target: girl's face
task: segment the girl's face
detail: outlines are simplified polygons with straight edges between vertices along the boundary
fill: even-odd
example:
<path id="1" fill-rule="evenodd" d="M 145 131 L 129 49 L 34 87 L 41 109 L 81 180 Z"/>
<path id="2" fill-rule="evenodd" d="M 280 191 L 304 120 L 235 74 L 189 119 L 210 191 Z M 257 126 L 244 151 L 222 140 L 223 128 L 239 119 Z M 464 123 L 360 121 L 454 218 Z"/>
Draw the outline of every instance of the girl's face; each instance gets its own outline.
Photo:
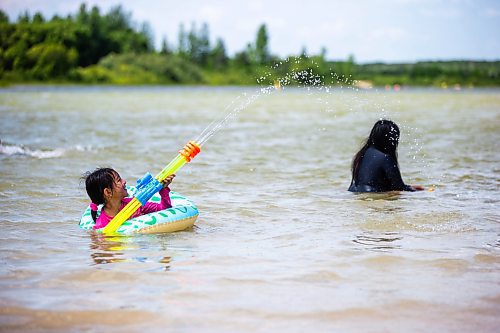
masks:
<path id="1" fill-rule="evenodd" d="M 128 193 L 126 187 L 126 181 L 122 179 L 118 173 L 117 172 L 114 176 L 114 182 L 112 191 L 113 193 L 114 198 L 115 196 L 120 198 L 120 200 L 128 196 Z"/>

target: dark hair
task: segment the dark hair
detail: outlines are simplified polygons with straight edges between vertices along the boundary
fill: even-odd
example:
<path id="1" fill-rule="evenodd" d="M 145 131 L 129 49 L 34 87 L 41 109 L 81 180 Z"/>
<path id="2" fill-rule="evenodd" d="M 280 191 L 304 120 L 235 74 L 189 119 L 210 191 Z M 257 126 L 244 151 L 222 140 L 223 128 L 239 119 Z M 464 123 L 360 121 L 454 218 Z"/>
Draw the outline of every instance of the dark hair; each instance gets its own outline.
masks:
<path id="1" fill-rule="evenodd" d="M 93 203 L 97 205 L 103 204 L 105 203 L 104 194 L 104 189 L 108 188 L 112 189 L 115 181 L 115 178 L 118 174 L 114 169 L 110 168 L 98 168 L 90 173 L 90 171 L 84 174 L 82 177 L 85 181 L 86 190 L 88 195 Z M 97 215 L 97 211 L 91 210 L 92 217 L 94 221 L 96 221 Z"/>
<path id="2" fill-rule="evenodd" d="M 354 157 L 352 164 L 352 172 L 353 180 L 357 178 L 357 176 L 361 162 L 367 149 L 372 146 L 386 154 L 391 156 L 398 166 L 397 153 L 397 147 L 399 142 L 400 132 L 399 128 L 392 120 L 381 119 L 375 123 L 368 138 L 362 147 Z"/>

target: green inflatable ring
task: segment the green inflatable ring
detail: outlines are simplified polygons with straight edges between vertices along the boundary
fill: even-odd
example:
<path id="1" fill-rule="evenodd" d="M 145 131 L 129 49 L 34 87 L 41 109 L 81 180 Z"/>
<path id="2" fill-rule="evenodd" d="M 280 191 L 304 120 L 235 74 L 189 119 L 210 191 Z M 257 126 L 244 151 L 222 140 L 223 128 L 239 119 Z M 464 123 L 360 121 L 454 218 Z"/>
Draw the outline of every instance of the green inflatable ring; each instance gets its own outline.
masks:
<path id="1" fill-rule="evenodd" d="M 167 209 L 152 213 L 143 215 L 126 221 L 117 229 L 116 233 L 125 235 L 134 234 L 166 233 L 184 230 L 193 226 L 199 214 L 198 210 L 194 203 L 190 200 L 178 193 L 171 191 L 170 196 L 172 207 Z M 82 216 L 79 225 L 83 230 L 92 230 L 95 223 L 91 215 L 90 207 L 87 207 Z M 131 186 L 126 186 L 130 196 L 134 195 L 136 191 L 135 187 Z M 150 201 L 156 203 L 160 202 L 160 198 L 159 194 L 155 194 Z M 99 215 L 101 207 L 99 207 L 98 214 Z"/>

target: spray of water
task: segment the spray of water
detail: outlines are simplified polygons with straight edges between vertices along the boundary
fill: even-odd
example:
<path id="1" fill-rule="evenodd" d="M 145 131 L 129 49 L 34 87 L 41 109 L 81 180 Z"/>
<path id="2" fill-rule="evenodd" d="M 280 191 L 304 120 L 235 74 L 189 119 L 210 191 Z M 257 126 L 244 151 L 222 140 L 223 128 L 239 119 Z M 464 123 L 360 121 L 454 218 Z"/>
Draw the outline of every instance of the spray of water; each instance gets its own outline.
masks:
<path id="1" fill-rule="evenodd" d="M 217 122 L 213 122 L 205 128 L 195 141 L 201 146 L 204 144 L 213 136 L 226 126 L 229 122 L 233 120 L 239 115 L 241 111 L 245 109 L 254 102 L 261 97 L 265 95 L 269 95 L 277 89 L 275 85 L 268 85 L 267 87 L 263 87 L 251 94 L 245 93 L 239 96 L 228 105 L 225 109 L 226 114 L 223 119 Z"/>
<path id="2" fill-rule="evenodd" d="M 292 87 L 305 90 L 307 96 L 313 96 L 315 102 L 319 105 L 319 109 L 328 113 L 337 111 L 339 98 L 344 99 L 342 105 L 347 108 L 350 113 L 361 113 L 368 109 L 378 110 L 381 118 L 391 118 L 399 113 L 392 110 L 388 112 L 386 103 L 364 98 L 360 91 L 372 87 L 365 82 L 354 80 L 351 75 L 340 75 L 330 68 L 329 75 L 321 75 L 315 73 L 321 73 L 320 66 L 317 62 L 304 56 L 288 58 L 273 65 L 260 77 L 255 81 L 262 86 L 251 94 L 245 93 L 239 96 L 229 105 L 225 109 L 225 115 L 223 119 L 217 122 L 213 122 L 205 128 L 196 141 L 202 145 L 232 121 L 246 108 L 263 96 L 269 95 L 277 91 Z M 422 147 L 419 143 L 419 139 L 414 136 L 416 129 L 409 128 L 410 136 L 414 137 L 410 146 L 410 151 L 413 156 L 413 161 L 420 164 L 425 163 L 423 170 L 429 166 L 423 160 L 416 160 L 418 155 L 422 155 Z M 335 105 L 330 104 L 332 100 L 336 101 Z M 344 92 L 356 92 L 347 94 Z M 334 99 L 331 96 L 335 93 Z M 334 112 L 335 117 L 338 112 Z"/>
<path id="3" fill-rule="evenodd" d="M 225 108 L 225 115 L 223 119 L 219 121 L 214 121 L 205 128 L 195 141 L 201 146 L 233 120 L 245 109 L 257 100 L 263 96 L 269 95 L 278 90 L 282 90 L 291 85 L 298 88 L 306 88 L 309 94 L 316 92 L 321 92 L 329 94 L 333 91 L 332 85 L 325 81 L 325 76 L 315 74 L 313 68 L 300 69 L 302 58 L 287 59 L 271 66 L 268 71 L 256 80 L 261 86 L 258 90 L 251 94 L 245 93 L 239 96 Z M 354 86 L 355 82 L 351 77 L 339 76 L 333 70 L 330 75 L 334 79 L 330 81 L 342 89 L 345 86 L 357 90 Z M 280 70 L 283 65 L 290 65 L 291 63 L 297 66 L 282 76 L 275 74 Z M 328 100 L 318 97 L 315 101 L 326 105 L 327 111 L 331 111 Z M 312 65 L 319 69 L 319 66 L 315 61 L 309 61 Z"/>

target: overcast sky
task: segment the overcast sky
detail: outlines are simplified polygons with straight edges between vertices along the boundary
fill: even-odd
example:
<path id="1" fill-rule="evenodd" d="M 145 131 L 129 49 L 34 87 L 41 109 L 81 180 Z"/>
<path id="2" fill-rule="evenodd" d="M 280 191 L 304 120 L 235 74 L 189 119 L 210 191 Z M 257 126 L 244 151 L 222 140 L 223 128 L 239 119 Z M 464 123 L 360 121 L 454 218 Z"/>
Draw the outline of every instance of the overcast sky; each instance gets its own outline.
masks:
<path id="1" fill-rule="evenodd" d="M 56 13 L 63 16 L 76 13 L 81 3 L 85 2 L 90 7 L 97 4 L 104 14 L 113 6 L 121 4 L 136 23 L 148 22 L 153 31 L 157 48 L 165 35 L 170 44 L 176 45 L 179 26 L 182 22 L 188 30 L 194 21 L 200 27 L 203 22 L 208 23 L 211 40 L 222 37 L 230 55 L 245 48 L 248 43 L 254 42 L 259 25 L 265 23 L 268 29 L 270 52 L 280 56 L 299 54 L 304 46 L 309 54 L 318 54 L 323 46 L 327 49 L 327 59 L 345 59 L 352 54 L 357 62 L 363 63 L 376 61 L 395 62 L 411 62 L 421 60 L 449 60 L 462 59 L 485 60 L 500 60 L 500 1 L 490 0 L 306 0 L 299 1 L 285 0 L 266 1 L 260 0 L 235 1 L 225 0 L 121 0 L 82 1 L 78 0 L 0 0 L 0 8 L 6 12 L 13 22 L 22 11 L 28 10 L 31 15 L 40 10 L 48 19 Z"/>

